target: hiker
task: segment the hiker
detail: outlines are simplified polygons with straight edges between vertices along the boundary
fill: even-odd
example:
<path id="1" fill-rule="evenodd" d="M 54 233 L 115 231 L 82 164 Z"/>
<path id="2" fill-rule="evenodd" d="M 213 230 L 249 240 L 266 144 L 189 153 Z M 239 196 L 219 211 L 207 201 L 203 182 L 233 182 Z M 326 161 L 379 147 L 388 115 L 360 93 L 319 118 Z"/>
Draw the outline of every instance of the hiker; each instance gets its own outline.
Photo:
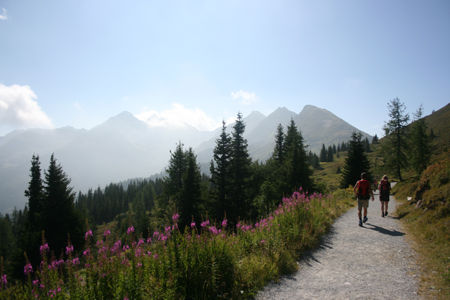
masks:
<path id="1" fill-rule="evenodd" d="M 354 187 L 354 192 L 358 200 L 358 208 L 359 226 L 361 226 L 368 220 L 367 216 L 367 212 L 370 196 L 372 199 L 372 201 L 374 201 L 374 197 L 370 182 L 367 179 L 367 175 L 364 171 L 362 174 L 361 172 L 361 179 L 357 181 Z M 361 212 L 362 208 L 364 208 L 364 219 L 362 219 Z"/>
<path id="2" fill-rule="evenodd" d="M 391 186 L 387 176 L 385 174 L 382 178 L 378 187 L 379 191 L 379 198 L 381 203 L 381 207 L 382 217 L 383 217 L 387 216 L 388 212 L 387 213 L 389 200 Z"/>

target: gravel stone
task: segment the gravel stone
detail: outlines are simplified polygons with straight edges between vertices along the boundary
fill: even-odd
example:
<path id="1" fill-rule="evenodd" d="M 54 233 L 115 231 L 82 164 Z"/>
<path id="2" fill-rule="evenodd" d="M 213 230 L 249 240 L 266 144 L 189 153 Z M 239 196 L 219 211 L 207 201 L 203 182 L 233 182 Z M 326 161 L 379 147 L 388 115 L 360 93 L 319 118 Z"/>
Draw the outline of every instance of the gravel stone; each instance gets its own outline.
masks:
<path id="1" fill-rule="evenodd" d="M 407 241 L 406 234 L 397 218 L 391 215 L 396 205 L 395 199 L 391 196 L 389 204 L 389 213 L 387 217 L 381 217 L 381 204 L 377 194 L 374 201 L 369 201 L 368 220 L 362 227 L 358 226 L 357 207 L 353 208 L 336 220 L 330 232 L 322 240 L 320 247 L 311 253 L 306 253 L 299 263 L 299 270 L 291 276 L 284 277 L 277 283 L 271 283 L 256 296 L 256 300 L 271 299 L 418 299 L 418 287 L 419 269 L 416 263 L 416 254 Z"/>

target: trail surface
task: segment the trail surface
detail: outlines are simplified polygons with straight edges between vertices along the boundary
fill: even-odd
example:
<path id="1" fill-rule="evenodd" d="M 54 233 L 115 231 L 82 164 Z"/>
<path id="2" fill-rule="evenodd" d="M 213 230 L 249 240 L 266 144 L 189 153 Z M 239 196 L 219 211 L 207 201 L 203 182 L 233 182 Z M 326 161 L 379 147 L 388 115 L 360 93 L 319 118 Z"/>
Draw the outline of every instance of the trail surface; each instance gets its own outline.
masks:
<path id="1" fill-rule="evenodd" d="M 380 203 L 377 193 L 374 202 L 370 200 L 368 212 L 368 220 L 363 227 L 358 227 L 357 207 L 353 208 L 336 220 L 331 231 L 323 240 L 319 249 L 307 254 L 299 263 L 299 269 L 296 274 L 281 279 L 279 283 L 272 283 L 256 296 L 256 300 L 269 299 L 419 299 L 418 288 L 419 270 L 415 263 L 415 253 L 407 243 L 405 233 L 399 221 L 394 217 L 390 215 L 395 209 L 396 203 L 394 198 L 390 197 L 389 208 L 389 216 L 382 218 L 381 213 Z"/>

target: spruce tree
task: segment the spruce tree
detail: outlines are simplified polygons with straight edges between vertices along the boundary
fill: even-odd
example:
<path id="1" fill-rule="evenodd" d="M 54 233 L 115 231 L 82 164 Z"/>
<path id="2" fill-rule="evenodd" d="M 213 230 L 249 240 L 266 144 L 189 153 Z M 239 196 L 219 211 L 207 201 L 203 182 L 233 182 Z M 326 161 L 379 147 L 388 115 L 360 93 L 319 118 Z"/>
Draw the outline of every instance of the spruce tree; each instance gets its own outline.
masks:
<path id="1" fill-rule="evenodd" d="M 48 169 L 45 173 L 44 199 L 42 213 L 43 227 L 45 231 L 45 235 L 49 245 L 56 255 L 60 255 L 67 244 L 69 234 L 72 245 L 79 249 L 83 242 L 83 223 L 74 206 L 74 194 L 70 186 L 70 180 L 63 170 L 61 165 L 57 163 L 52 153 L 50 160 L 50 164 Z"/>
<path id="2" fill-rule="evenodd" d="M 183 144 L 179 141 L 174 152 L 170 151 L 171 156 L 169 161 L 169 165 L 167 170 L 168 176 L 167 184 L 168 194 L 175 202 L 179 202 L 179 193 L 181 192 L 183 185 L 183 176 L 185 172 L 186 168 L 186 157 L 185 153 L 183 149 Z"/>
<path id="3" fill-rule="evenodd" d="M 328 147 L 327 154 L 327 162 L 333 162 L 333 149 L 331 145 Z"/>
<path id="4" fill-rule="evenodd" d="M 200 169 L 197 163 L 195 155 L 191 147 L 186 153 L 186 169 L 183 175 L 183 185 L 181 197 L 181 202 L 177 206 L 179 210 L 180 217 L 179 224 L 181 229 L 190 224 L 192 220 L 196 221 L 198 223 L 200 220 L 200 214 L 202 202 L 201 185 L 201 178 Z"/>
<path id="5" fill-rule="evenodd" d="M 229 203 L 230 201 L 230 210 L 226 215 L 233 225 L 236 223 L 239 217 L 245 219 L 251 213 L 251 202 L 248 194 L 248 190 L 251 173 L 250 169 L 251 161 L 248 152 L 248 146 L 247 141 L 243 136 L 245 129 L 245 125 L 241 113 L 238 113 L 236 121 L 233 127 L 231 147 L 230 174 L 231 183 Z"/>
<path id="6" fill-rule="evenodd" d="M 31 163 L 30 174 L 31 178 L 28 185 L 28 189 L 24 193 L 28 200 L 28 211 L 24 234 L 21 238 L 23 241 L 24 247 L 29 259 L 34 266 L 39 262 L 40 255 L 39 252 L 39 247 L 41 240 L 41 231 L 43 228 L 43 221 L 41 217 L 43 206 L 44 197 L 43 182 L 41 176 L 41 169 L 38 155 L 33 155 Z"/>
<path id="7" fill-rule="evenodd" d="M 283 126 L 280 124 L 278 124 L 277 131 L 275 138 L 275 144 L 274 151 L 272 156 L 275 161 L 280 165 L 283 163 L 285 157 L 284 144 L 285 135 L 283 130 Z"/>
<path id="8" fill-rule="evenodd" d="M 392 170 L 399 180 L 402 180 L 401 171 L 407 164 L 407 157 L 405 152 L 408 145 L 406 138 L 405 128 L 410 117 L 405 113 L 406 107 L 397 97 L 388 103 L 389 113 L 390 120 L 385 124 L 384 128 L 386 137 L 383 146 L 383 152 L 385 160 L 385 165 Z"/>
<path id="9" fill-rule="evenodd" d="M 372 176 L 370 173 L 370 164 L 365 152 L 364 148 L 364 144 L 361 140 L 361 133 L 352 132 L 352 139 L 349 144 L 347 156 L 345 159 L 345 163 L 342 171 L 341 186 L 342 188 L 346 188 L 350 185 L 353 186 L 360 177 L 362 172 L 366 172 L 368 177 L 369 181 L 372 181 Z"/>
<path id="10" fill-rule="evenodd" d="M 220 136 L 216 141 L 216 145 L 214 149 L 213 160 L 211 163 L 210 171 L 211 171 L 212 192 L 215 205 L 216 217 L 220 219 L 224 217 L 226 212 L 231 209 L 229 197 L 231 176 L 230 172 L 231 148 L 231 138 L 227 132 L 225 122 L 222 122 L 222 132 Z"/>
<path id="11" fill-rule="evenodd" d="M 426 132 L 427 130 L 427 126 L 424 118 L 422 118 L 422 113 L 423 109 L 421 105 L 415 114 L 415 122 L 412 124 L 411 129 L 410 149 L 409 155 L 411 159 L 411 165 L 419 176 L 426 168 L 429 162 L 431 156 L 430 147 L 430 139 Z"/>
<path id="12" fill-rule="evenodd" d="M 378 144 L 379 143 L 379 139 L 377 135 L 378 134 L 375 134 L 372 139 L 372 144 Z"/>
<path id="13" fill-rule="evenodd" d="M 327 151 L 324 144 L 322 144 L 322 146 L 319 157 L 320 157 L 320 161 L 322 162 L 326 162 L 327 161 L 327 157 L 328 157 Z"/>
<path id="14" fill-rule="evenodd" d="M 284 164 L 285 168 L 285 187 L 283 191 L 285 194 L 289 194 L 296 189 L 301 187 L 306 190 L 310 190 L 313 186 L 311 176 L 312 172 L 308 165 L 306 153 L 301 132 L 297 128 L 294 121 L 292 120 L 287 128 L 287 132 L 285 142 L 286 159 Z"/>

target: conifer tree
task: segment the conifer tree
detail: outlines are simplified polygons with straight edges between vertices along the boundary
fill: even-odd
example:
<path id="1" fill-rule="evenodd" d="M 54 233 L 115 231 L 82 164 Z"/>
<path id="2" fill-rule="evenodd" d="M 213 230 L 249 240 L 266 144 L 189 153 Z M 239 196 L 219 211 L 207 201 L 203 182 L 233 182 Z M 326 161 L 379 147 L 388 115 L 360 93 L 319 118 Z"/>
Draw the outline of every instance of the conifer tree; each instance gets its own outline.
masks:
<path id="1" fill-rule="evenodd" d="M 24 249 L 28 256 L 32 264 L 36 265 L 39 260 L 39 251 L 38 251 L 41 240 L 41 231 L 43 228 L 43 221 L 41 217 L 44 197 L 44 188 L 41 176 L 41 171 L 39 157 L 38 155 L 33 155 L 32 158 L 30 172 L 30 179 L 27 190 L 25 190 L 25 195 L 28 199 L 28 211 L 24 235 L 21 237 Z"/>
<path id="2" fill-rule="evenodd" d="M 74 194 L 70 186 L 70 180 L 63 170 L 61 165 L 57 163 L 52 153 L 50 160 L 50 164 L 48 169 L 45 173 L 44 199 L 42 213 L 43 227 L 45 231 L 45 235 L 49 245 L 56 255 L 60 255 L 67 244 L 69 234 L 71 242 L 75 247 L 80 247 L 83 242 L 83 223 L 74 206 Z"/>
<path id="3" fill-rule="evenodd" d="M 285 135 L 283 130 L 283 126 L 280 124 L 278 124 L 277 131 L 275 138 L 275 146 L 274 150 L 273 155 L 274 160 L 280 165 L 283 163 L 285 157 L 284 144 Z"/>
<path id="4" fill-rule="evenodd" d="M 369 153 L 370 151 L 371 153 L 370 143 L 367 137 L 364 139 L 364 142 L 365 152 Z"/>
<path id="5" fill-rule="evenodd" d="M 429 162 L 431 156 L 430 147 L 430 139 L 426 132 L 427 130 L 427 126 L 424 118 L 422 118 L 422 113 L 423 109 L 421 105 L 415 114 L 415 122 L 412 124 L 411 133 L 410 151 L 411 165 L 419 176 L 426 168 Z"/>
<path id="6" fill-rule="evenodd" d="M 181 198 L 181 202 L 177 206 L 179 210 L 180 217 L 179 224 L 181 229 L 190 224 L 192 220 L 196 221 L 198 223 L 200 219 L 200 213 L 202 201 L 201 190 L 201 176 L 200 169 L 197 163 L 195 154 L 190 147 L 186 154 L 186 170 L 183 176 L 183 185 Z"/>
<path id="7" fill-rule="evenodd" d="M 322 162 L 326 162 L 328 157 L 327 151 L 324 144 L 322 144 L 322 147 L 320 153 L 320 161 Z"/>
<path id="8" fill-rule="evenodd" d="M 406 138 L 405 128 L 410 117 L 405 113 L 406 107 L 397 97 L 388 103 L 389 113 L 390 120 L 385 124 L 384 128 L 386 137 L 383 146 L 383 152 L 385 160 L 385 165 L 393 171 L 399 180 L 402 180 L 401 171 L 407 164 L 407 157 L 405 152 L 408 145 Z"/>
<path id="9" fill-rule="evenodd" d="M 230 199 L 230 210 L 227 214 L 228 219 L 235 224 L 239 217 L 245 219 L 250 214 L 251 208 L 251 202 L 248 194 L 248 190 L 251 173 L 250 168 L 251 164 L 251 160 L 248 153 L 248 146 L 247 141 L 243 136 L 245 129 L 245 125 L 241 113 L 238 113 L 236 121 L 233 127 L 231 147 L 230 174 L 231 178 Z"/>
<path id="10" fill-rule="evenodd" d="M 214 149 L 213 160 L 211 163 L 210 169 L 211 173 L 212 191 L 215 204 L 216 216 L 219 219 L 225 217 L 225 212 L 230 210 L 230 202 L 229 198 L 231 174 L 230 173 L 231 147 L 231 138 L 227 132 L 225 122 L 222 122 L 222 132 L 220 136 L 216 141 L 216 145 Z"/>
<path id="11" fill-rule="evenodd" d="M 327 162 L 332 162 L 333 160 L 333 149 L 331 145 L 328 147 L 327 154 Z"/>
<path id="12" fill-rule="evenodd" d="M 286 156 L 285 165 L 285 187 L 283 192 L 289 195 L 292 191 L 301 187 L 306 190 L 310 190 L 313 186 L 311 176 L 312 172 L 308 165 L 305 148 L 303 142 L 303 138 L 300 131 L 296 128 L 295 122 L 291 120 L 290 124 L 287 128 L 287 132 L 285 142 Z"/>
<path id="13" fill-rule="evenodd" d="M 174 152 L 170 151 L 171 156 L 169 161 L 169 165 L 167 171 L 168 175 L 167 186 L 168 192 L 167 190 L 169 196 L 174 198 L 175 202 L 179 202 L 179 193 L 181 192 L 183 185 L 183 176 L 185 172 L 186 168 L 186 157 L 185 153 L 183 149 L 183 144 L 179 141 Z"/>
<path id="14" fill-rule="evenodd" d="M 345 163 L 342 171 L 341 186 L 342 188 L 346 188 L 350 185 L 353 186 L 360 177 L 362 172 L 366 172 L 368 177 L 369 181 L 372 181 L 372 177 L 370 173 L 370 164 L 364 150 L 364 145 L 361 139 L 361 133 L 352 132 L 352 139 L 349 144 L 347 156 L 345 159 Z"/>
<path id="15" fill-rule="evenodd" d="M 378 144 L 379 143 L 379 139 L 377 135 L 378 134 L 375 134 L 372 139 L 372 144 Z"/>

